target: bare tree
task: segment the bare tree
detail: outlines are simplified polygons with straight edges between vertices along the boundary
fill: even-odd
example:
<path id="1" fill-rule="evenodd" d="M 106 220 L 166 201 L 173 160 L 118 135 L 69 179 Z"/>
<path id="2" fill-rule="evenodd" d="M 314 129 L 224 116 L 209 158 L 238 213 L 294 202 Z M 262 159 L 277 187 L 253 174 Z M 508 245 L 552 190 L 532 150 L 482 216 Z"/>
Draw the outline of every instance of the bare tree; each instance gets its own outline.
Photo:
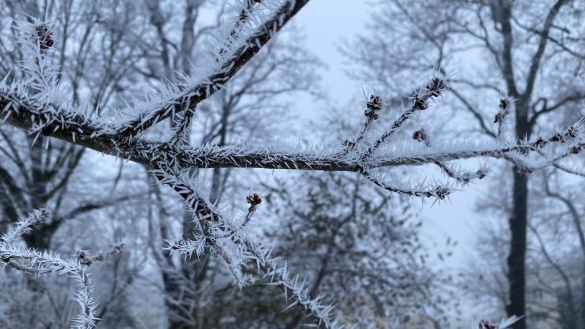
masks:
<path id="1" fill-rule="evenodd" d="M 494 142 L 453 144 L 427 133 L 428 129 L 419 128 L 404 135 L 421 114 L 433 109 L 433 101 L 447 91 L 449 80 L 440 74 L 429 80 L 409 101 L 408 107 L 397 113 L 389 113 L 387 105 L 377 94 L 367 95 L 364 124 L 355 136 L 347 137 L 346 142 L 327 145 L 322 150 L 269 143 L 263 146 L 253 141 L 217 145 L 217 142 L 193 145 L 185 137 L 204 101 L 229 87 L 228 83 L 265 48 L 279 31 L 306 5 L 308 1 L 276 1 L 267 3 L 249 0 L 237 2 L 236 14 L 227 27 L 218 30 L 188 75 L 156 92 L 142 96 L 120 110 L 114 109 L 91 115 L 96 109 L 88 102 L 73 103 L 67 96 L 69 92 L 56 78 L 59 69 L 49 61 L 55 38 L 49 25 L 40 20 L 24 26 L 20 36 L 25 60 L 19 68 L 31 75 L 33 79 L 17 79 L 0 85 L 0 118 L 7 124 L 27 131 L 34 136 L 44 136 L 74 144 L 145 166 L 160 183 L 174 191 L 191 211 L 194 229 L 170 242 L 166 249 L 191 257 L 203 257 L 211 253 L 217 256 L 231 273 L 235 284 L 240 287 L 253 284 L 258 278 L 248 271 L 251 267 L 273 286 L 314 325 L 323 328 L 339 328 L 341 320 L 330 318 L 332 306 L 320 303 L 321 297 L 312 295 L 299 278 L 291 275 L 285 263 L 274 257 L 269 247 L 259 242 L 251 229 L 252 219 L 262 201 L 260 197 L 251 194 L 247 199 L 249 205 L 245 215 L 233 218 L 215 204 L 214 192 L 193 169 L 239 168 L 280 169 L 356 172 L 364 179 L 389 192 L 405 196 L 442 200 L 452 193 L 455 187 L 486 176 L 484 167 L 474 171 L 458 170 L 445 161 L 478 157 L 503 158 L 524 169 L 537 170 L 555 163 L 561 163 L 584 146 L 582 127 L 580 122 L 558 133 L 509 144 Z M 438 166 L 450 179 L 451 183 L 415 184 L 382 174 L 392 174 L 390 168 L 427 165 Z M 183 116 L 160 141 L 150 138 L 156 125 L 179 114 Z M 87 301 L 81 300 L 85 327 L 92 328 L 94 313 L 85 312 L 90 306 Z M 502 114 L 509 108 L 504 99 L 499 109 Z M 18 269 L 10 257 L 4 257 L 6 263 Z"/>
<path id="2" fill-rule="evenodd" d="M 566 328 L 580 328 L 583 309 L 582 299 L 583 262 L 582 205 L 577 195 L 583 180 L 552 170 L 548 170 L 535 175 L 530 186 L 534 197 L 530 197 L 527 256 L 527 305 L 528 323 L 530 327 L 552 326 Z M 508 285 L 506 281 L 505 250 L 501 247 L 509 242 L 505 227 L 491 221 L 482 223 L 476 250 L 467 271 L 469 291 L 477 298 L 497 306 L 499 313 L 503 311 L 507 302 L 506 292 Z M 509 212 L 511 205 L 510 200 L 506 194 L 489 193 L 483 196 L 478 204 L 479 211 L 492 214 Z M 494 183 L 493 191 L 499 186 L 509 184 L 509 179 L 504 176 Z"/>
<path id="3" fill-rule="evenodd" d="M 71 252 L 77 248 L 108 248 L 110 244 L 123 236 L 132 240 L 131 234 L 120 234 L 113 223 L 99 227 L 100 234 L 87 234 L 98 229 L 91 221 L 114 212 L 120 214 L 122 210 L 131 218 L 141 214 L 130 211 L 143 194 L 139 190 L 146 190 L 146 184 L 139 185 L 130 183 L 133 173 L 119 165 L 117 174 L 104 176 L 96 170 L 104 162 L 86 149 L 58 141 L 51 142 L 43 136 L 32 136 L 4 124 L 0 129 L 0 210 L 3 231 L 28 213 L 30 209 L 51 208 L 52 214 L 31 233 L 22 236 L 27 245 L 40 251 Z M 129 70 L 138 59 L 132 45 L 136 43 L 136 36 L 125 32 L 136 25 L 132 2 L 106 1 L 88 4 L 82 1 L 22 1 L 0 2 L 0 43 L 1 73 L 8 81 L 35 79 L 34 73 L 16 69 L 27 58 L 16 37 L 19 27 L 15 22 L 29 20 L 38 17 L 51 21 L 51 56 L 45 59 L 60 69 L 53 78 L 60 83 L 69 86 L 71 103 L 78 107 L 81 103 L 91 104 L 92 109 L 86 115 L 93 115 L 119 102 L 124 94 L 140 89 L 127 82 L 132 79 Z M 4 299 L 5 305 L 17 308 L 19 303 L 29 304 L 29 312 L 11 313 L 10 321 L 2 326 L 13 327 L 21 320 L 29 318 L 32 328 L 39 325 L 62 327 L 68 323 L 68 316 L 75 305 L 66 292 L 75 281 L 30 280 L 25 277 L 4 273 L 3 278 L 7 283 L 2 289 L 4 296 L 22 296 Z M 128 322 L 130 318 L 123 302 L 127 287 L 135 278 L 143 260 L 138 257 L 130 260 L 125 255 L 97 270 L 95 274 L 100 282 L 100 294 L 105 302 L 97 307 L 96 312 L 103 321 Z M 30 93 L 41 93 L 43 81 L 36 79 L 41 85 L 31 89 Z M 27 287 L 28 293 L 14 294 L 14 288 L 22 289 L 23 284 Z M 126 227 L 133 224 L 127 220 Z"/>
<path id="4" fill-rule="evenodd" d="M 433 67 L 444 70 L 467 58 L 477 58 L 478 64 L 460 65 L 457 69 L 474 74 L 450 80 L 455 105 L 472 118 L 481 134 L 498 139 L 502 131 L 489 123 L 494 120 L 498 122 L 503 117 L 491 114 L 489 102 L 483 101 L 495 95 L 506 95 L 513 100 L 513 141 L 531 137 L 534 132 L 546 128 L 551 121 L 566 125 L 565 112 L 571 118 L 582 116 L 581 104 L 585 98 L 585 93 L 577 77 L 582 75 L 585 56 L 582 46 L 583 25 L 578 23 L 582 18 L 584 2 L 563 0 L 548 2 L 494 0 L 482 1 L 425 1 L 414 4 L 407 1 L 396 0 L 379 3 L 367 33 L 355 42 L 347 53 L 352 59 L 361 62 L 363 69 L 356 74 L 401 92 L 402 80 L 412 81 L 419 74 Z M 522 166 L 514 166 L 510 198 L 514 203 L 509 214 L 510 249 L 507 261 L 509 288 L 507 314 L 525 314 L 526 276 L 525 272 L 528 216 L 528 178 Z M 516 326 L 521 329 L 526 327 L 524 318 Z M 454 129 L 462 124 L 457 120 Z"/>
<path id="5" fill-rule="evenodd" d="M 340 301 L 338 310 L 344 319 L 367 326 L 371 321 L 381 327 L 386 327 L 391 323 L 399 323 L 402 327 L 411 318 L 431 315 L 444 322 L 440 317 L 449 307 L 448 277 L 429 268 L 431 262 L 419 236 L 420 221 L 415 221 L 413 210 L 404 200 L 392 199 L 382 190 L 373 186 L 363 185 L 359 175 L 347 173 L 304 173 L 292 183 L 281 183 L 265 197 L 275 210 L 277 218 L 288 219 L 282 220 L 270 230 L 269 236 L 275 246 L 274 253 L 286 259 L 291 270 L 307 277 L 311 295 L 325 295 L 331 302 Z M 287 328 L 296 328 L 301 318 L 297 316 L 288 321 Z"/>

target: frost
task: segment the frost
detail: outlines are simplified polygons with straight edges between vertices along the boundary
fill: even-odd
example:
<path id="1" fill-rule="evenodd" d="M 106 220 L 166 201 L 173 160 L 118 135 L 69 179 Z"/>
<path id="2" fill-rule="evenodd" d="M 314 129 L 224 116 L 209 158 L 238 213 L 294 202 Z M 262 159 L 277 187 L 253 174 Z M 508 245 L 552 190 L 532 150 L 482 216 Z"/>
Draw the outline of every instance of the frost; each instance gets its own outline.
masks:
<path id="1" fill-rule="evenodd" d="M 220 257 L 231 272 L 236 286 L 242 288 L 264 278 L 281 291 L 288 303 L 288 308 L 296 308 L 318 328 L 342 328 L 341 320 L 333 317 L 333 306 L 322 302 L 323 296 L 312 296 L 301 278 L 290 274 L 285 260 L 272 257 L 271 247 L 263 244 L 249 230 L 262 198 L 252 193 L 247 199 L 249 207 L 243 216 L 229 214 L 211 201 L 209 189 L 194 173 L 199 168 L 249 168 L 316 171 L 341 171 L 358 173 L 364 179 L 390 193 L 436 201 L 445 199 L 465 184 L 484 178 L 490 170 L 486 165 L 473 170 L 461 170 L 456 161 L 473 158 L 506 160 L 528 173 L 553 165 L 574 173 L 583 172 L 562 162 L 585 148 L 583 122 L 527 140 L 510 140 L 505 133 L 508 109 L 514 102 L 502 99 L 495 116 L 499 138 L 491 141 L 454 140 L 432 135 L 432 127 L 418 127 L 412 131 L 408 124 L 415 123 L 429 111 L 437 110 L 435 103 L 441 95 L 448 92 L 449 78 L 438 74 L 423 85 L 393 117 L 380 95 L 369 95 L 364 106 L 365 121 L 354 136 L 344 136 L 344 143 L 303 145 L 276 141 L 266 146 L 249 140 L 225 146 L 210 144 L 190 145 L 189 130 L 201 103 L 221 90 L 284 26 L 308 1 L 239 1 L 232 7 L 234 14 L 206 43 L 207 52 L 192 68 L 193 75 L 184 75 L 176 82 L 164 84 L 160 89 L 128 101 L 123 109 L 105 109 L 111 116 L 90 115 L 89 102 L 73 105 L 68 89 L 57 80 L 59 68 L 46 61 L 54 42 L 50 24 L 37 20 L 17 25 L 24 59 L 20 64 L 26 78 L 10 83 L 5 78 L 0 85 L 0 118 L 3 122 L 25 130 L 35 137 L 48 136 L 141 164 L 150 170 L 160 183 L 171 188 L 193 214 L 194 230 L 167 242 L 167 250 L 188 257 L 200 257 L 208 250 Z M 82 310 L 76 321 L 78 328 L 94 328 L 96 320 L 91 281 L 85 268 L 95 260 L 103 260 L 104 253 L 92 258 L 80 250 L 76 259 L 64 260 L 55 254 L 15 248 L 13 242 L 49 214 L 44 210 L 39 210 L 20 222 L 1 238 L 0 254 L 5 266 L 36 275 L 54 273 L 73 276 L 79 281 L 79 288 L 75 298 Z M 437 166 L 446 177 L 444 182 L 414 178 L 400 178 L 391 169 L 408 166 L 415 168 L 422 165 Z M 145 136 L 154 125 L 172 117 L 178 122 L 164 141 L 152 140 Z M 246 268 L 256 268 L 262 275 L 261 279 L 247 274 Z M 515 317 L 499 326 L 508 326 Z"/>

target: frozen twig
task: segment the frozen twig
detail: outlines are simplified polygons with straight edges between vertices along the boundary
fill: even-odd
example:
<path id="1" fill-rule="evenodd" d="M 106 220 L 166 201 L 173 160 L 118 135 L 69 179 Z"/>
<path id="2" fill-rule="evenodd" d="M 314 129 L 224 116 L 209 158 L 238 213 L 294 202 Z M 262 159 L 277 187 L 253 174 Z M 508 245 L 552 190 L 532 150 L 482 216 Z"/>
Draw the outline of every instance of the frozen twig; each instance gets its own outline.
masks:
<path id="1" fill-rule="evenodd" d="M 496 114 L 494 119 L 494 123 L 497 123 L 498 127 L 497 132 L 497 136 L 499 139 L 502 135 L 504 122 L 509 112 L 510 103 L 509 99 L 504 98 L 500 100 L 499 109 L 498 113 Z"/>
<path id="2" fill-rule="evenodd" d="M 344 142 L 345 150 L 340 154 L 346 155 L 353 150 L 361 143 L 372 124 L 375 121 L 380 117 L 378 113 L 383 107 L 383 102 L 380 96 L 371 94 L 369 97 L 364 114 L 366 118 L 361 131 L 358 134 L 355 141 L 351 141 L 347 140 Z"/>
<path id="3" fill-rule="evenodd" d="M 91 264 L 83 251 L 78 252 L 78 259 L 63 259 L 57 254 L 16 247 L 12 245 L 19 236 L 29 233 L 35 226 L 42 225 L 43 222 L 49 219 L 51 215 L 49 211 L 45 209 L 41 209 L 31 213 L 27 218 L 21 220 L 3 236 L 0 242 L 0 259 L 3 265 L 24 273 L 36 275 L 56 274 L 73 276 L 78 282 L 79 288 L 75 295 L 77 301 L 81 308 L 81 312 L 73 320 L 75 323 L 75 328 L 84 329 L 91 329 L 96 327 L 97 316 L 95 311 L 96 305 L 91 296 L 93 289 L 86 267 Z M 122 245 L 117 245 L 108 254 L 118 253 L 122 251 Z M 96 259 L 104 261 L 105 253 L 100 256 L 96 256 Z"/>
<path id="4" fill-rule="evenodd" d="M 392 125 L 390 129 L 382 134 L 374 143 L 371 147 L 367 149 L 363 156 L 366 159 L 372 156 L 372 153 L 378 149 L 386 140 L 389 137 L 395 133 L 411 116 L 414 112 L 425 110 L 428 108 L 428 101 L 432 98 L 439 97 L 447 87 L 447 81 L 441 77 L 434 77 L 423 90 L 421 93 L 415 93 L 412 99 L 412 104 L 410 108 L 404 112 L 402 114 Z"/>
<path id="5" fill-rule="evenodd" d="M 512 325 L 522 318 L 522 317 L 513 316 L 511 317 L 503 320 L 498 324 L 493 324 L 489 322 L 486 320 L 480 320 L 478 324 L 474 325 L 472 329 L 512 329 Z"/>
<path id="6" fill-rule="evenodd" d="M 256 212 L 257 208 L 258 205 L 261 204 L 262 200 L 259 195 L 254 193 L 254 194 L 247 196 L 246 200 L 250 205 L 247 211 L 244 221 L 241 226 L 242 229 L 246 224 L 248 224 L 251 219 L 253 214 Z"/>
<path id="7" fill-rule="evenodd" d="M 251 15 L 254 8 L 261 3 L 261 0 L 244 0 L 243 7 L 240 11 L 239 16 L 235 22 L 233 27 L 225 41 L 225 46 L 219 52 L 219 56 L 217 60 L 221 60 L 219 59 L 226 54 L 227 50 L 231 48 L 233 42 L 239 37 L 240 33 L 249 20 Z"/>
<path id="8" fill-rule="evenodd" d="M 228 224 L 218 211 L 211 206 L 209 201 L 198 193 L 197 190 L 185 176 L 176 172 L 177 168 L 168 168 L 155 170 L 154 175 L 164 184 L 168 185 L 181 195 L 188 207 L 192 210 L 202 232 L 197 242 L 184 239 L 173 242 L 169 249 L 179 251 L 184 254 L 189 255 L 201 252 L 203 243 L 213 249 L 225 262 L 231 270 L 235 280 L 240 286 L 250 283 L 250 279 L 243 276 L 241 270 L 251 264 L 255 264 L 259 271 L 284 293 L 291 306 L 295 306 L 319 328 L 341 328 L 339 321 L 330 319 L 333 306 L 321 305 L 320 298 L 312 299 L 302 283 L 296 278 L 291 278 L 285 266 L 279 265 L 279 261 L 270 257 L 270 249 L 263 246 L 259 243 L 251 241 L 249 237 L 240 234 L 239 230 Z M 262 202 L 256 194 L 247 198 L 253 209 L 248 211 L 247 218 L 255 211 L 255 206 Z M 235 248 L 225 248 L 220 243 L 220 239 L 235 244 Z M 229 254 L 228 250 L 241 250 L 235 253 Z"/>
<path id="9" fill-rule="evenodd" d="M 459 182 L 463 184 L 466 184 L 473 180 L 478 179 L 483 179 L 487 175 L 487 171 L 484 169 L 480 169 L 475 172 L 465 171 L 456 170 L 441 162 L 436 161 L 435 163 L 445 174 Z"/>
<path id="10" fill-rule="evenodd" d="M 195 108 L 190 108 L 189 106 L 185 106 L 189 109 L 183 113 L 178 115 L 177 121 L 179 121 L 177 125 L 174 129 L 174 136 L 170 139 L 169 144 L 172 148 L 178 145 L 189 145 L 190 128 L 193 117 L 195 112 Z"/>
<path id="11" fill-rule="evenodd" d="M 284 2 L 274 14 L 243 42 L 243 45 L 234 51 L 232 56 L 224 61 L 217 70 L 207 77 L 203 79 L 201 83 L 188 90 L 183 91 L 177 98 L 169 102 L 161 108 L 150 113 L 142 113 L 136 118 L 122 124 L 116 134 L 122 138 L 132 139 L 137 135 L 151 127 L 158 122 L 168 118 L 172 115 L 189 109 L 183 105 L 188 104 L 189 108 L 194 108 L 202 101 L 210 97 L 223 87 L 226 83 L 270 41 L 274 35 L 280 31 L 288 21 L 300 11 L 308 2 L 308 0 L 289 0 Z"/>
<path id="12" fill-rule="evenodd" d="M 390 192 L 405 195 L 407 196 L 424 197 L 430 198 L 433 197 L 437 199 L 442 200 L 449 196 L 452 192 L 450 188 L 446 186 L 437 186 L 430 188 L 413 189 L 403 188 L 392 186 L 375 177 L 370 173 L 366 171 L 359 172 L 366 178 L 375 184 Z"/>

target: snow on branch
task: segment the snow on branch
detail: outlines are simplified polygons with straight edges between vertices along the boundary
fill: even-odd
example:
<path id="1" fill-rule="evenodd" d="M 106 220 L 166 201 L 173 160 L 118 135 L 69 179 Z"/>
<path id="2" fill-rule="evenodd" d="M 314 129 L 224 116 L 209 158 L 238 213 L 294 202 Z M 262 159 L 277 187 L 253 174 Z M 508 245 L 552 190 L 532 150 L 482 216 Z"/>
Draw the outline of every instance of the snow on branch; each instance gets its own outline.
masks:
<path id="1" fill-rule="evenodd" d="M 512 316 L 512 317 L 503 320 L 498 324 L 493 324 L 489 322 L 486 320 L 480 320 L 477 325 L 473 325 L 473 329 L 509 329 L 513 328 L 511 326 L 523 317 Z"/>
<path id="2" fill-rule="evenodd" d="M 218 91 L 247 63 L 284 27 L 286 23 L 304 7 L 308 0 L 289 0 L 283 2 L 264 23 L 257 28 L 242 42 L 235 42 L 240 36 L 243 27 L 250 18 L 249 16 L 254 13 L 251 9 L 257 5 L 266 5 L 270 9 L 275 6 L 275 2 L 269 0 L 267 4 L 260 1 L 244 1 L 242 12 L 234 27 L 226 44 L 222 45 L 218 57 L 220 65 L 207 76 L 192 86 L 185 85 L 183 90 L 178 90 L 161 107 L 139 112 L 138 117 L 122 124 L 116 133 L 123 138 L 132 138 L 151 127 L 158 122 L 168 118 L 172 115 L 197 106 L 202 101 L 210 97 Z M 235 48 L 232 52 L 231 48 Z"/>
<path id="3" fill-rule="evenodd" d="M 223 216 L 211 204 L 206 196 L 200 193 L 206 188 L 192 184 L 194 178 L 184 173 L 179 173 L 177 167 L 172 168 L 166 167 L 158 170 L 154 170 L 154 174 L 161 183 L 169 186 L 182 197 L 186 205 L 194 213 L 194 220 L 201 232 L 195 232 L 195 240 L 182 238 L 170 242 L 169 250 L 176 251 L 190 257 L 193 253 L 200 257 L 205 246 L 209 247 L 224 260 L 234 277 L 235 282 L 241 287 L 247 285 L 255 280 L 242 274 L 243 269 L 252 265 L 269 280 L 271 285 L 278 287 L 284 294 L 289 303 L 289 307 L 296 307 L 319 328 L 341 328 L 339 320 L 331 320 L 332 305 L 321 305 L 321 297 L 312 298 L 304 284 L 298 277 L 291 277 L 286 266 L 281 260 L 271 257 L 271 249 L 255 241 L 241 230 L 250 220 L 255 208 L 262 201 L 256 193 L 246 198 L 250 206 L 241 226 L 237 228 Z"/>
<path id="4" fill-rule="evenodd" d="M 115 245 L 111 251 L 104 253 L 100 253 L 94 257 L 90 257 L 85 251 L 78 251 L 76 259 L 64 259 L 57 254 L 49 252 L 44 252 L 13 246 L 20 236 L 31 232 L 36 227 L 41 225 L 51 217 L 51 213 L 46 209 L 41 209 L 32 212 L 27 218 L 22 219 L 0 239 L 0 259 L 3 265 L 24 273 L 36 275 L 54 274 L 72 276 L 77 280 L 79 288 L 75 295 L 75 299 L 80 306 L 81 311 L 73 320 L 76 328 L 90 329 L 96 327 L 96 304 L 91 296 L 93 291 L 91 280 L 86 268 L 95 261 L 104 261 L 106 255 L 118 253 L 123 250 L 123 245 Z"/>

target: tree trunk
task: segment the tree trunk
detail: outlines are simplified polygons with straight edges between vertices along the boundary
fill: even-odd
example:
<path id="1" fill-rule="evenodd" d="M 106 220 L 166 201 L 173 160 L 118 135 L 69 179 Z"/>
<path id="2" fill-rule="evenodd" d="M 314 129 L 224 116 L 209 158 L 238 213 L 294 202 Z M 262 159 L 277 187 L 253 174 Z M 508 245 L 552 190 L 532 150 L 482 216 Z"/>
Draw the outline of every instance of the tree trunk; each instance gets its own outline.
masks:
<path id="1" fill-rule="evenodd" d="M 507 306 L 507 313 L 508 317 L 515 315 L 522 316 L 526 314 L 525 289 L 526 289 L 525 270 L 527 214 L 527 202 L 528 198 L 527 187 L 528 180 L 526 176 L 519 168 L 515 167 L 514 170 L 513 195 L 513 212 L 510 218 L 509 223 L 511 234 L 510 252 L 507 259 L 509 288 L 509 303 Z M 514 326 L 515 329 L 526 329 L 526 318 L 522 317 Z"/>
<path id="2" fill-rule="evenodd" d="M 514 329 L 526 329 L 526 271 L 525 267 L 526 255 L 527 232 L 528 212 L 528 178 L 526 173 L 518 166 L 514 166 L 513 173 L 513 197 L 512 212 L 509 222 L 509 226 L 511 234 L 510 247 L 510 252 L 507 259 L 508 271 L 509 293 L 509 303 L 506 308 L 508 317 L 515 316 L 522 317 L 519 321 L 514 324 Z M 517 139 L 522 139 L 530 136 L 532 131 L 528 119 L 530 95 L 523 94 L 516 104 L 516 114 L 515 129 Z"/>

